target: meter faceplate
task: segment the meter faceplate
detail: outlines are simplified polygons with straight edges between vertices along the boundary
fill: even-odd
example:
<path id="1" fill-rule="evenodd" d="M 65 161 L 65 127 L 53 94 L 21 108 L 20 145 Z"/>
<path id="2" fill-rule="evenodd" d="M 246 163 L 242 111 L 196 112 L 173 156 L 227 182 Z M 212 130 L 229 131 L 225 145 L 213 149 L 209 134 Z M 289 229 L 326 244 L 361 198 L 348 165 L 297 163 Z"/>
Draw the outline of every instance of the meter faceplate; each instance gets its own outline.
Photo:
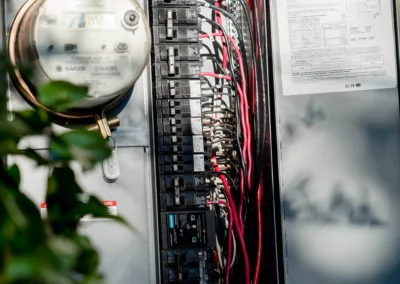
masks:
<path id="1" fill-rule="evenodd" d="M 19 13 L 24 13 L 21 21 L 13 23 L 12 29 L 18 29 L 16 57 L 19 64 L 29 66 L 33 69 L 32 75 L 27 79 L 27 84 L 36 87 L 51 80 L 65 80 L 80 85 L 88 85 L 90 98 L 76 107 L 83 108 L 91 108 L 103 105 L 109 101 L 129 91 L 142 72 L 148 61 L 151 46 L 151 35 L 146 16 L 138 3 L 131 0 L 96 0 L 90 1 L 74 0 L 64 1 L 61 6 L 59 0 L 48 0 L 44 1 L 36 1 L 27 9 L 21 9 Z"/>

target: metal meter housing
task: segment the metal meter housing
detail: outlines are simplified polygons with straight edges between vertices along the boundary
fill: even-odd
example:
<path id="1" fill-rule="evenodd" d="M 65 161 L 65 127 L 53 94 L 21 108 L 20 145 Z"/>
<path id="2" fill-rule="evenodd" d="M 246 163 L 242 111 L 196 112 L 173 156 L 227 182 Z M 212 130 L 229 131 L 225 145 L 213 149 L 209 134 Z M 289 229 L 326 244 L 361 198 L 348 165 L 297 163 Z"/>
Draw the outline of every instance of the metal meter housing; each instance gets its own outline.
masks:
<path id="1" fill-rule="evenodd" d="M 138 3 L 132 0 L 70 0 L 66 1 L 54 0 L 28 0 L 21 8 L 15 18 L 10 29 L 8 41 L 8 53 L 11 63 L 15 66 L 28 66 L 31 70 L 30 75 L 24 75 L 16 67 L 11 76 L 19 92 L 30 101 L 35 101 L 35 91 L 41 84 L 54 80 L 64 80 L 79 85 L 85 85 L 89 87 L 89 98 L 73 108 L 83 110 L 98 108 L 130 92 L 148 62 L 151 46 L 151 33 L 146 15 Z"/>

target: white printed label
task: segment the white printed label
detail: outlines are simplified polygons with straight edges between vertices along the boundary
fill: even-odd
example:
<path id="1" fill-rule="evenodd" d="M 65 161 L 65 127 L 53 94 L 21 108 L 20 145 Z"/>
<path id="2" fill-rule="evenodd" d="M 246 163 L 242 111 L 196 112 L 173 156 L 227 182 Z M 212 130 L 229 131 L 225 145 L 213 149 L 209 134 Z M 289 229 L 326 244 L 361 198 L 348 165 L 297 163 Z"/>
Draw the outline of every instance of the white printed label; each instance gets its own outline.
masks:
<path id="1" fill-rule="evenodd" d="M 395 88 L 397 84 L 397 78 L 392 5 L 392 1 L 382 0 L 278 0 L 277 7 L 283 95 L 294 95 L 351 91 L 390 88 Z"/>
<path id="2" fill-rule="evenodd" d="M 193 136 L 193 151 L 198 153 L 200 152 L 204 152 L 204 145 L 203 136 Z"/>
<path id="3" fill-rule="evenodd" d="M 191 115 L 192 117 L 201 116 L 202 111 L 201 110 L 201 104 L 200 100 L 195 99 L 191 99 L 193 100 L 190 100 L 190 105 Z"/>
<path id="4" fill-rule="evenodd" d="M 202 133 L 202 122 L 201 118 L 191 118 L 191 122 L 192 132 L 194 135 L 201 135 Z"/>
<path id="5" fill-rule="evenodd" d="M 194 171 L 197 172 L 201 172 L 205 171 L 204 156 L 205 155 L 200 154 L 199 155 L 195 155 L 193 156 L 194 164 Z"/>
<path id="6" fill-rule="evenodd" d="M 190 86 L 190 94 L 192 98 L 200 98 L 201 96 L 201 87 L 200 80 L 191 80 L 189 84 Z"/>
<path id="7" fill-rule="evenodd" d="M 117 201 L 113 200 L 111 201 L 102 201 L 102 204 L 106 206 L 108 210 L 110 215 L 115 216 L 119 215 L 118 214 L 117 209 Z M 43 218 L 47 218 L 48 214 L 47 213 L 47 204 L 44 202 L 43 201 L 40 205 L 40 209 L 41 217 Z M 97 221 L 108 220 L 110 219 L 104 218 L 93 218 L 92 216 L 86 215 L 80 220 L 83 221 Z"/>

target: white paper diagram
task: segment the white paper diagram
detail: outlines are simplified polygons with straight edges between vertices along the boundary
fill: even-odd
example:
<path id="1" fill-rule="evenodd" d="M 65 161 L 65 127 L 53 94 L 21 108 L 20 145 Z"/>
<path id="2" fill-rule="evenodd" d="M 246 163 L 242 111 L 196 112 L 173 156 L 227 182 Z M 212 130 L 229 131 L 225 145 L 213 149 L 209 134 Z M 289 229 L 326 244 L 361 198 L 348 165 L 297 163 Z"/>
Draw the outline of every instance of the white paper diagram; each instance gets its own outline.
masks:
<path id="1" fill-rule="evenodd" d="M 293 95 L 336 92 L 377 89 L 392 88 L 397 87 L 397 78 L 392 5 L 389 0 L 283 0 L 277 1 L 279 38 L 283 91 L 284 95 Z"/>

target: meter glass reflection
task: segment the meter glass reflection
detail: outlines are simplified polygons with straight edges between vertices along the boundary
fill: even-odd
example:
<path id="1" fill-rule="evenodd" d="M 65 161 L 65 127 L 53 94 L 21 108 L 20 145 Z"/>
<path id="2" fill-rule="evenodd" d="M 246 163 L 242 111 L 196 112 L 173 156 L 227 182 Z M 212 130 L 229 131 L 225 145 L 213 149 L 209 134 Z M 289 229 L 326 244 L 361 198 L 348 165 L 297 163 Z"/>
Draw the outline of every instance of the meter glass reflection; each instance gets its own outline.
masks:
<path id="1" fill-rule="evenodd" d="M 116 29 L 116 15 L 112 14 L 85 14 L 81 13 L 79 14 L 67 14 L 63 15 L 64 28 L 68 29 Z"/>

